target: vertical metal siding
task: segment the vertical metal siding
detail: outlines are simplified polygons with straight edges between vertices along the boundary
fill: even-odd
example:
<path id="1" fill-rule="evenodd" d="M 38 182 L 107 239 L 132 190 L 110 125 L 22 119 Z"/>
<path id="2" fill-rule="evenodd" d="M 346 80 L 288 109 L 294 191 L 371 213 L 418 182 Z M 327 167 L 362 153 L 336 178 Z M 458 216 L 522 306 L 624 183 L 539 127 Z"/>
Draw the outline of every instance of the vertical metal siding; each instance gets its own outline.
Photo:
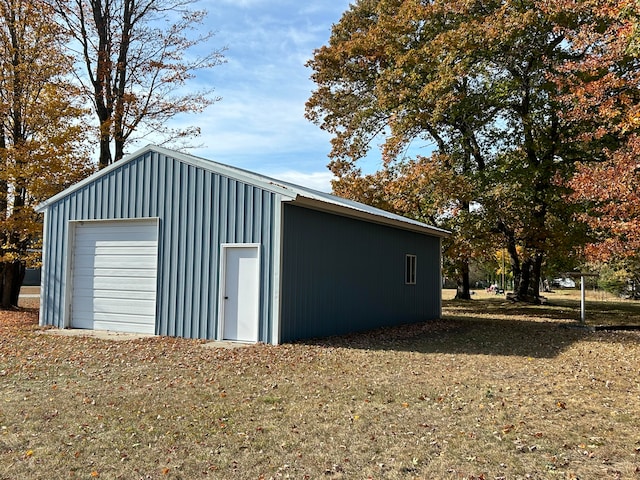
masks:
<path id="1" fill-rule="evenodd" d="M 281 340 L 286 341 L 332 335 L 436 318 L 440 316 L 440 242 L 438 238 L 285 204 L 283 211 L 282 285 L 281 326 Z M 416 285 L 405 285 L 405 254 L 416 254 L 418 264 Z"/>
<path id="2" fill-rule="evenodd" d="M 198 269 L 194 269 L 190 276 L 191 286 L 191 306 L 192 310 L 191 315 L 191 337 L 196 338 L 201 338 L 206 330 L 203 327 L 201 320 L 200 311 L 202 292 L 202 275 L 198 275 Z M 193 254 L 194 262 L 200 263 L 200 271 L 202 268 L 202 260 L 203 230 L 204 218 L 202 210 L 202 201 L 194 201 L 194 209 L 192 213 L 194 220 L 194 237 Z M 196 175 L 195 182 L 195 199 L 204 199 L 203 182 L 204 175 Z M 195 221 L 196 217 L 202 219 L 202 221 Z"/>
<path id="3" fill-rule="evenodd" d="M 212 275 L 204 275 L 200 277 L 200 304 L 198 308 L 200 322 L 199 327 L 200 336 L 207 338 L 212 338 L 214 332 L 209 329 L 209 320 L 201 313 L 207 311 L 207 300 L 211 294 L 210 282 Z M 211 250 L 211 238 L 210 234 L 211 230 L 211 216 L 207 215 L 201 214 L 203 219 L 200 235 L 202 239 L 199 257 L 203 269 L 210 271 L 209 267 Z M 207 205 L 212 206 L 211 198 L 212 196 L 211 190 L 212 186 L 211 181 L 211 175 L 202 175 L 202 206 Z"/>
<path id="4" fill-rule="evenodd" d="M 135 204 L 135 195 L 131 195 L 131 171 L 132 165 L 136 165 L 131 163 L 127 163 L 124 167 L 122 171 L 122 177 L 120 188 L 121 193 L 122 191 L 122 197 L 123 201 L 120 203 L 121 207 L 121 218 L 131 218 L 135 216 L 135 213 L 130 211 Z"/>
<path id="5" fill-rule="evenodd" d="M 274 263 L 275 253 L 279 250 L 280 243 L 276 236 L 281 226 L 279 220 L 279 212 L 282 205 L 281 201 L 276 201 L 276 196 L 264 191 L 256 190 L 254 192 L 254 198 L 259 198 L 258 203 L 254 205 L 252 211 L 254 215 L 253 224 L 259 228 L 252 228 L 252 243 L 262 242 L 265 247 L 261 253 L 261 272 L 268 270 L 270 275 L 263 275 L 260 304 L 261 308 L 261 317 L 266 320 L 260 324 L 260 338 L 269 338 L 271 343 L 279 343 L 280 338 L 272 336 L 272 327 L 274 320 L 274 307 L 278 307 L 279 299 L 274 296 L 274 276 L 280 267 Z"/>
<path id="6" fill-rule="evenodd" d="M 177 283 L 177 294 L 175 298 L 176 306 L 176 320 L 181 320 L 183 335 L 188 337 L 190 332 L 188 327 L 190 319 L 185 317 L 186 297 L 186 290 L 185 285 L 188 274 L 187 272 L 190 266 L 188 263 L 193 260 L 190 255 L 189 243 L 187 243 L 187 226 L 192 229 L 192 225 L 186 222 L 188 201 L 187 195 L 188 193 L 187 189 L 191 188 L 187 172 L 188 166 L 178 162 L 175 162 L 175 176 L 176 190 L 174 200 L 180 221 L 176 223 L 177 227 L 176 254 L 174 258 L 174 271 L 176 272 L 172 279 Z M 172 322 L 171 335 L 177 335 L 178 322 Z M 175 259 L 180 259 L 176 263 Z"/>
<path id="7" fill-rule="evenodd" d="M 64 328 L 64 305 L 67 276 L 68 234 L 68 221 L 76 220 L 160 217 L 156 334 L 213 339 L 217 331 L 219 251 L 221 243 L 258 243 L 262 244 L 261 283 L 261 308 L 260 341 L 270 342 L 273 305 L 271 301 L 272 271 L 270 261 L 273 257 L 275 205 L 281 204 L 279 195 L 261 189 L 154 152 L 150 152 L 100 177 L 80 190 L 73 192 L 47 207 L 45 229 L 46 241 L 44 254 L 42 324 Z"/>

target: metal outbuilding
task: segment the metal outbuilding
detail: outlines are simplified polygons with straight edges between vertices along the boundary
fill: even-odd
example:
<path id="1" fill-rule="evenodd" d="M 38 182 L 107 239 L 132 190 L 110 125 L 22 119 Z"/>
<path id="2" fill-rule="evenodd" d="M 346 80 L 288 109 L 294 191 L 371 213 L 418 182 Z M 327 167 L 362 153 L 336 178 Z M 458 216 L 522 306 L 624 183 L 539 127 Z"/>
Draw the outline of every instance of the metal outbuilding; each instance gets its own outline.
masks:
<path id="1" fill-rule="evenodd" d="M 229 166 L 154 146 L 149 146 L 100 171 L 37 206 L 44 215 L 43 260 L 40 323 L 56 327 L 111 330 L 193 338 L 278 343 L 440 318 L 441 310 L 441 241 L 446 231 L 375 208 Z"/>

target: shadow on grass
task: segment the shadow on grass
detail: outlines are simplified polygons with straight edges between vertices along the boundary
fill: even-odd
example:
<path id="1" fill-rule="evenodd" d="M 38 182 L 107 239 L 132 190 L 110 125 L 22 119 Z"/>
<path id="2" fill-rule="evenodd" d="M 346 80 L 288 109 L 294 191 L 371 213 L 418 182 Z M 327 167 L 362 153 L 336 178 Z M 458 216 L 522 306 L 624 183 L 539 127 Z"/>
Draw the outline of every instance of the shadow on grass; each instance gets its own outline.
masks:
<path id="1" fill-rule="evenodd" d="M 595 301 L 587 299 L 585 303 L 586 319 L 587 325 L 594 326 L 602 325 L 615 327 L 622 326 L 636 326 L 640 327 L 640 302 L 634 301 L 619 300 Z M 580 319 L 580 302 L 577 300 L 563 299 L 558 299 L 553 302 L 561 308 L 570 309 L 574 311 L 573 318 Z"/>
<path id="2" fill-rule="evenodd" d="M 368 332 L 308 341 L 304 343 L 330 347 L 406 351 L 422 353 L 434 353 L 513 356 L 540 358 L 555 358 L 573 343 L 595 334 L 584 328 L 579 328 L 580 303 L 569 300 L 563 300 L 552 305 L 537 305 L 515 304 L 500 299 L 461 301 L 447 301 L 443 303 L 443 319 L 380 329 Z M 619 317 L 628 318 L 631 311 L 621 310 L 619 306 L 609 305 L 599 307 L 597 319 L 606 314 L 610 320 Z M 614 341 L 638 341 L 639 334 L 626 335 L 618 333 Z M 640 311 L 636 304 L 636 314 Z"/>

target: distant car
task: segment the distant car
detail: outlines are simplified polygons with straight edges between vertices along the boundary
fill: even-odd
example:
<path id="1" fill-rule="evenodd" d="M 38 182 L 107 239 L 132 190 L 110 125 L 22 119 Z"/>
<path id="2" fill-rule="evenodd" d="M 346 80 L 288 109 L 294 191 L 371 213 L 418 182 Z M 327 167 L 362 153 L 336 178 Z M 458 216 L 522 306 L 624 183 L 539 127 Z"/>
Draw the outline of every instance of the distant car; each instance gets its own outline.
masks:
<path id="1" fill-rule="evenodd" d="M 553 279 L 551 283 L 552 287 L 561 288 L 575 288 L 576 284 L 574 280 L 570 278 L 555 278 L 557 279 Z"/>

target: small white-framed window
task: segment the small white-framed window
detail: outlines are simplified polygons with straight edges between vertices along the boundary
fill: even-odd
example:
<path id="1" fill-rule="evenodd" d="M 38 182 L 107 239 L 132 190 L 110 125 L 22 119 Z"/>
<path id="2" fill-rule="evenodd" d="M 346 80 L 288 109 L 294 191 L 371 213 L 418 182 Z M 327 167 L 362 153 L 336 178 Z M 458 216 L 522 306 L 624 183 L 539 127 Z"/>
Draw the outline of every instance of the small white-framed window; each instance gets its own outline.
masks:
<path id="1" fill-rule="evenodd" d="M 417 260 L 417 256 L 412 254 L 406 254 L 405 259 L 405 284 L 410 285 L 416 285 Z"/>

